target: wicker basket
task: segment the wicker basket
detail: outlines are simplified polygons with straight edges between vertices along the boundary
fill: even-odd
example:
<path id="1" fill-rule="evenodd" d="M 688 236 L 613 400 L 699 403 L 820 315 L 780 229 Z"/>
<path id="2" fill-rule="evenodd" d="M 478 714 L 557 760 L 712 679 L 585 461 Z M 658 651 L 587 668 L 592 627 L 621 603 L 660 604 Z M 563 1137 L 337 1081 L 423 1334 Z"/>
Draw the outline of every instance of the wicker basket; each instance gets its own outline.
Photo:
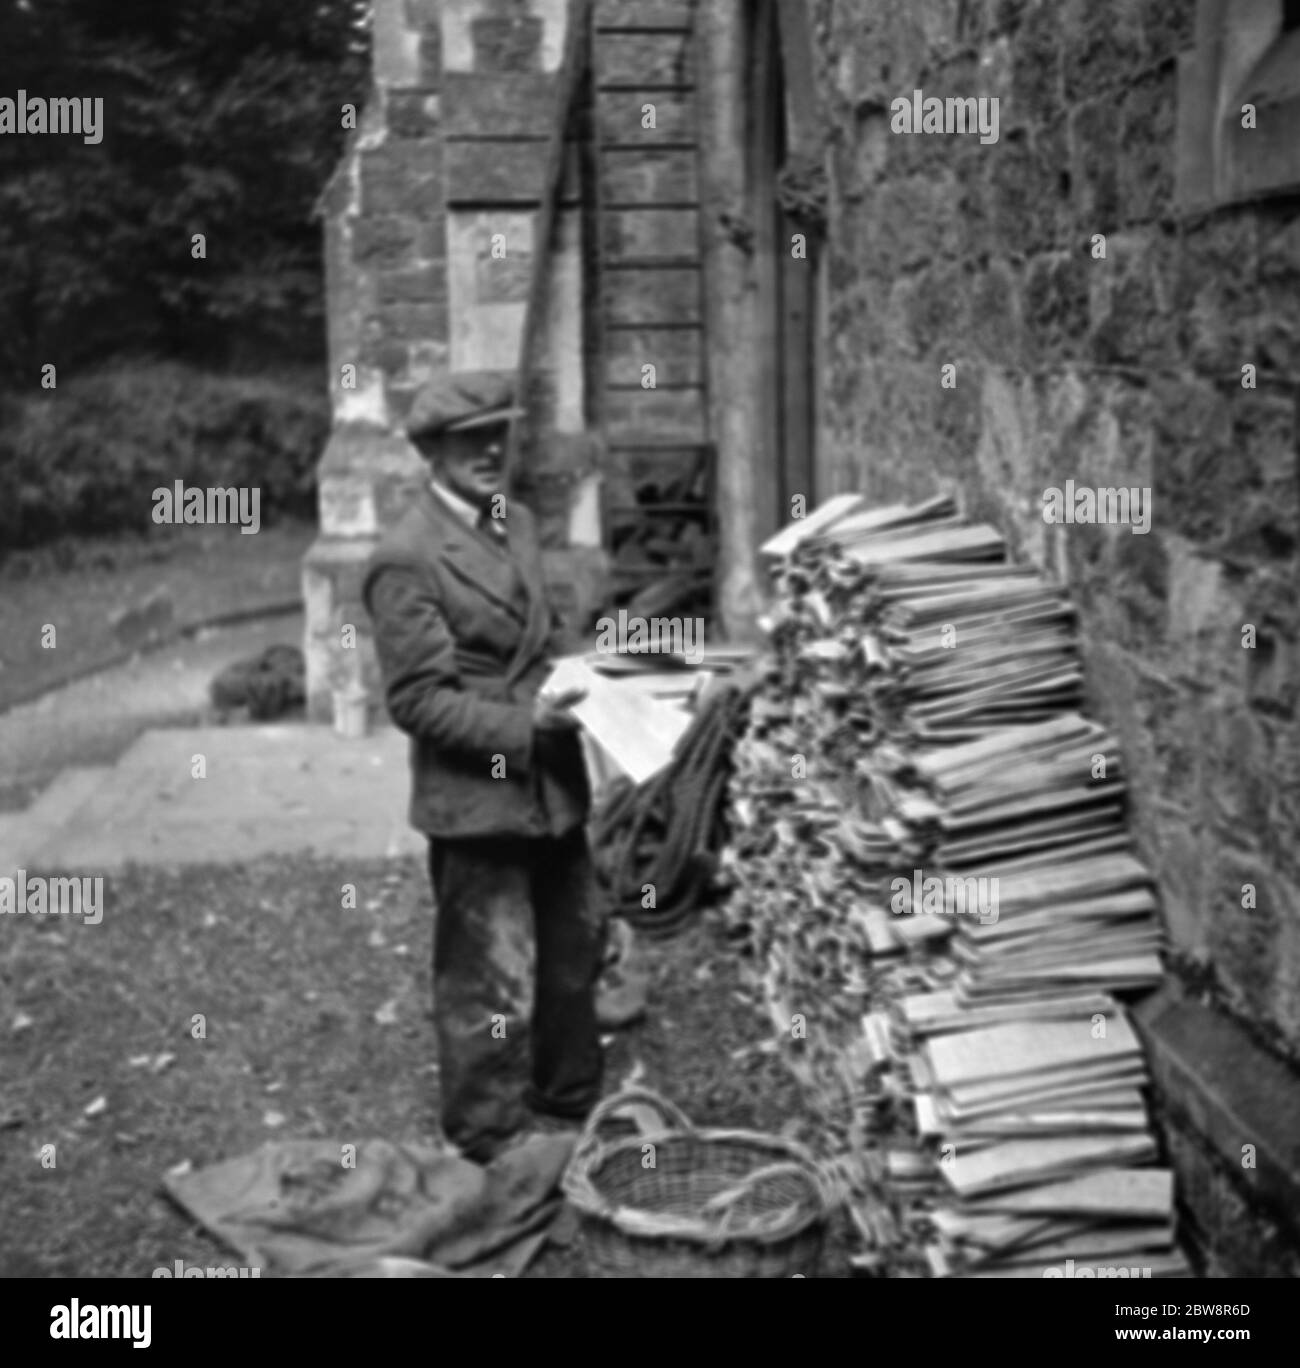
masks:
<path id="1" fill-rule="evenodd" d="M 583 1219 L 593 1277 L 681 1277 L 763 1278 L 814 1275 L 833 1199 L 827 1179 L 806 1148 L 780 1137 L 745 1130 L 696 1129 L 673 1103 L 639 1087 L 606 1099 L 592 1113 L 563 1178 L 563 1190 Z M 647 1105 L 664 1121 L 661 1128 L 640 1128 L 636 1135 L 604 1140 L 601 1133 L 615 1112 L 633 1102 Z M 653 1168 L 642 1162 L 653 1144 Z"/>

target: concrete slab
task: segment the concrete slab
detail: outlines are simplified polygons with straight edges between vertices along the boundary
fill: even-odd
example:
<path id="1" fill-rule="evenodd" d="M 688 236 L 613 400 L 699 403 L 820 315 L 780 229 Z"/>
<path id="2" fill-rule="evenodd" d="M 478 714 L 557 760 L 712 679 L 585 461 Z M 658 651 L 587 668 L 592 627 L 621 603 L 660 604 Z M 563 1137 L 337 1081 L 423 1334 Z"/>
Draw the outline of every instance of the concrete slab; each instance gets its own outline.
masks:
<path id="1" fill-rule="evenodd" d="M 330 858 L 385 858 L 424 851 L 423 839 L 405 824 L 408 785 L 406 737 L 388 727 L 363 740 L 345 741 L 328 728 L 304 723 L 245 727 L 209 727 L 154 730 L 141 735 L 70 816 L 37 834 L 14 866 L 85 873 L 107 872 L 130 862 L 171 865 L 236 861 L 277 854 L 311 853 Z"/>
<path id="2" fill-rule="evenodd" d="M 66 822 L 103 784 L 112 770 L 111 765 L 97 766 L 72 766 L 65 768 L 43 792 L 25 815 L 35 824 L 54 829 Z"/>
<path id="3" fill-rule="evenodd" d="M 0 814 L 0 870 L 22 867 L 27 853 L 37 848 L 53 833 L 70 820 L 73 815 L 104 783 L 111 772 L 111 766 L 73 766 L 62 771 L 29 809 L 17 812 Z"/>

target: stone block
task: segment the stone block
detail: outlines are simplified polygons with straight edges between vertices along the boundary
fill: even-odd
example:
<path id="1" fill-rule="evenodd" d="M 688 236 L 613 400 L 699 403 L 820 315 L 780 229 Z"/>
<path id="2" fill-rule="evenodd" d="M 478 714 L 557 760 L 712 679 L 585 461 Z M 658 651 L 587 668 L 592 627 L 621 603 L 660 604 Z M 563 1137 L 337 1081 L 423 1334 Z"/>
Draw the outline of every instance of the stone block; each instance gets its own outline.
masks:
<path id="1" fill-rule="evenodd" d="M 1224 459 L 1232 440 L 1232 413 L 1229 401 L 1213 385 L 1199 380 L 1156 377 L 1151 385 L 1154 404 L 1153 429 L 1154 486 L 1160 505 L 1161 525 L 1198 544 L 1214 543 L 1222 535 L 1224 510 L 1237 495 L 1231 462 Z"/>
<path id="2" fill-rule="evenodd" d="M 331 375 L 337 377 L 343 364 L 356 361 L 362 332 L 366 293 L 365 284 L 353 264 L 352 221 L 332 216 L 325 221 L 324 248 L 326 289 L 328 298 L 327 321 L 328 350 Z"/>
<path id="3" fill-rule="evenodd" d="M 387 304 L 372 320 L 375 326 L 393 340 L 406 343 L 415 342 L 421 343 L 446 342 L 448 314 L 446 303 L 420 303 L 403 299 Z"/>
<path id="4" fill-rule="evenodd" d="M 448 73 L 443 86 L 443 125 L 446 136 L 453 138 L 475 138 L 494 137 L 509 138 L 532 137 L 550 130 L 556 111 L 556 77 L 542 73 L 515 73 L 500 75 L 476 73 Z"/>
<path id="5" fill-rule="evenodd" d="M 1239 649 L 1240 635 L 1233 632 L 1233 625 L 1241 620 L 1243 606 L 1239 597 L 1230 590 L 1221 563 L 1172 531 L 1162 528 L 1161 535 L 1170 563 L 1167 634 L 1181 656 L 1198 655 L 1206 642 L 1213 642 L 1221 652 L 1234 641 Z"/>
<path id="6" fill-rule="evenodd" d="M 597 89 L 594 96 L 596 117 L 602 144 L 630 144 L 638 148 L 651 148 L 663 143 L 695 143 L 697 127 L 695 95 L 689 91 L 626 91 Z M 644 126 L 651 116 L 653 127 Z M 647 113 L 646 105 L 653 106 Z"/>
<path id="7" fill-rule="evenodd" d="M 939 388 L 933 404 L 933 428 L 937 449 L 937 465 L 951 474 L 958 469 L 968 474 L 971 457 L 978 444 L 983 418 L 981 398 L 982 388 L 980 371 L 972 364 L 967 362 L 959 369 L 957 385 L 951 389 Z M 931 353 L 931 360 L 943 365 L 943 350 L 941 346 Z M 951 461 L 945 468 L 944 455 L 951 457 Z"/>
<path id="8" fill-rule="evenodd" d="M 378 299 L 381 307 L 397 304 L 445 305 L 447 297 L 447 267 L 445 262 L 437 261 L 418 266 L 380 272 L 377 279 Z"/>
<path id="9" fill-rule="evenodd" d="M 1066 0 L 1065 5 L 1045 7 L 1058 11 L 1063 96 L 1069 106 L 1124 87 L 1131 74 L 1144 66 L 1144 38 L 1140 18 L 1132 6 L 1120 0 Z"/>
<path id="10" fill-rule="evenodd" d="M 321 531 L 328 536 L 365 538 L 373 536 L 389 520 L 405 509 L 410 494 L 425 478 L 424 466 L 413 447 L 400 435 L 381 428 L 356 424 L 336 424 L 316 469 L 319 489 L 331 491 L 331 500 L 321 508 Z M 332 497 L 337 490 L 337 504 Z M 332 515 L 337 507 L 338 519 Z"/>
<path id="11" fill-rule="evenodd" d="M 612 441 L 657 440 L 703 441 L 708 433 L 703 391 L 699 389 L 669 389 L 608 390 L 604 397 L 605 428 Z"/>
<path id="12" fill-rule="evenodd" d="M 601 283 L 605 318 L 608 323 L 641 325 L 659 323 L 679 325 L 698 322 L 701 318 L 701 283 L 699 270 L 667 268 L 663 269 L 632 269 L 606 272 Z"/>
<path id="13" fill-rule="evenodd" d="M 420 216 L 417 225 L 417 233 L 415 249 L 415 256 L 417 261 L 427 261 L 433 259 L 445 259 L 447 255 L 447 238 L 446 215 L 443 211 Z"/>
<path id="14" fill-rule="evenodd" d="M 1103 574 L 1111 589 L 1108 601 L 1113 613 L 1114 639 L 1148 658 L 1163 647 L 1168 591 L 1168 561 L 1163 543 L 1159 536 L 1121 527 L 1109 529 L 1102 555 Z M 1151 504 L 1144 491 L 1142 497 L 1149 517 Z"/>
<path id="15" fill-rule="evenodd" d="M 347 537 L 374 536 L 377 530 L 372 481 L 364 472 L 353 476 L 339 475 L 321 475 L 318 488 L 318 502 L 321 525 L 335 535 Z"/>
<path id="16" fill-rule="evenodd" d="M 442 5 L 441 0 L 403 0 L 406 27 L 419 31 L 436 31 L 440 30 Z"/>
<path id="17" fill-rule="evenodd" d="M 1235 621 L 1229 620 L 1228 630 L 1223 633 L 1229 651 L 1234 655 L 1241 649 L 1240 661 L 1245 675 L 1245 700 L 1262 724 L 1267 717 L 1289 722 L 1294 719 L 1300 680 L 1296 673 L 1300 655 L 1293 623 L 1289 620 L 1282 622 L 1255 611 L 1260 605 L 1252 601 L 1249 605 L 1249 617 L 1260 619 L 1252 624 L 1256 627 L 1256 643 L 1252 650 L 1241 647 L 1242 636 Z"/>
<path id="18" fill-rule="evenodd" d="M 1148 365 L 1154 369 L 1168 368 L 1177 355 L 1179 322 L 1173 313 L 1172 246 L 1167 238 L 1152 227 L 1106 235 L 1106 257 L 1093 257 L 1090 246 L 1084 257 L 1089 284 L 1088 350 L 1095 361 L 1105 365 Z"/>
<path id="19" fill-rule="evenodd" d="M 975 451 L 974 474 L 982 487 L 1004 491 L 1012 499 L 1016 498 L 1012 491 L 1023 491 L 1030 502 L 1026 507 L 1026 516 L 1036 516 L 1041 527 L 1041 493 L 1037 500 L 1037 513 L 1032 510 L 1033 495 L 1041 489 L 1041 473 L 1037 467 L 1043 453 L 1035 439 L 1036 427 L 1031 405 L 1026 402 L 1026 386 L 997 371 L 987 369 L 981 378 L 978 388 L 981 410 L 979 441 Z M 963 385 L 962 369 L 958 368 L 958 389 Z"/>
<path id="20" fill-rule="evenodd" d="M 858 217 L 862 233 L 854 251 L 860 263 L 868 262 L 885 274 L 918 267 L 939 259 L 950 259 L 960 255 L 963 230 L 957 211 L 956 183 L 950 173 L 939 177 L 911 176 L 901 180 L 885 179 L 863 207 Z"/>
<path id="21" fill-rule="evenodd" d="M 502 258 L 482 257 L 475 263 L 476 301 L 481 304 L 526 303 L 535 267 L 533 253 L 524 251 L 517 251 Z"/>
<path id="22" fill-rule="evenodd" d="M 386 121 L 389 132 L 398 138 L 429 138 L 435 136 L 442 126 L 442 96 L 427 90 L 393 90 L 388 93 L 386 103 Z"/>
<path id="23" fill-rule="evenodd" d="M 698 198 L 696 154 L 689 150 L 645 150 L 635 147 L 628 150 L 607 151 L 600 160 L 601 194 L 609 207 L 695 204 Z"/>
<path id="24" fill-rule="evenodd" d="M 1147 60 L 1153 63 L 1169 59 L 1192 45 L 1196 6 L 1184 0 L 1138 0 L 1137 12 L 1143 35 L 1143 45 Z"/>
<path id="25" fill-rule="evenodd" d="M 360 600 L 360 585 L 374 540 L 334 537 L 324 533 L 310 548 L 303 562 L 303 587 L 309 627 L 305 643 L 307 712 L 310 721 L 331 721 L 333 713 L 333 692 L 359 677 L 374 694 L 378 684 L 378 670 L 367 616 Z M 343 626 L 350 625 L 356 629 L 356 647 L 344 647 Z"/>
<path id="26" fill-rule="evenodd" d="M 1209 219 L 1184 235 L 1175 259 L 1174 308 L 1184 321 L 1180 334 L 1181 347 L 1195 368 L 1225 381 L 1240 382 L 1241 366 L 1255 358 L 1255 338 L 1261 311 L 1259 288 L 1259 225 L 1254 215 L 1232 214 Z"/>
<path id="27" fill-rule="evenodd" d="M 524 13 L 500 13 L 481 14 L 470 20 L 469 28 L 473 50 L 473 70 L 482 73 L 530 73 L 540 71 L 542 66 L 543 19 Z"/>
<path id="28" fill-rule="evenodd" d="M 606 334 L 604 349 L 606 383 L 613 385 L 640 384 L 645 364 L 653 364 L 656 369 L 655 379 L 658 384 L 687 385 L 702 383 L 703 371 L 701 331 L 696 328 L 659 328 L 640 331 L 631 329 L 611 331 Z"/>
<path id="29" fill-rule="evenodd" d="M 418 48 L 419 82 L 424 89 L 439 90 L 444 75 L 443 68 L 443 50 L 441 34 L 438 29 L 421 31 Z"/>
<path id="30" fill-rule="evenodd" d="M 1292 561 L 1297 547 L 1297 526 L 1300 521 L 1300 449 L 1297 445 L 1296 400 L 1258 391 L 1243 391 L 1234 397 L 1232 451 L 1238 495 L 1223 511 L 1222 549 L 1236 558 L 1249 561 L 1272 559 Z"/>
<path id="31" fill-rule="evenodd" d="M 642 209 L 610 212 L 604 215 L 602 225 L 604 254 L 607 261 L 615 262 L 630 258 L 639 260 L 698 259 L 700 252 L 700 228 L 698 211 L 693 209 L 664 209 L 649 207 Z"/>
<path id="32" fill-rule="evenodd" d="M 420 221 L 416 218 L 392 214 L 360 217 L 352 228 L 352 261 L 355 267 L 373 267 L 380 270 L 391 270 L 412 264 L 419 254 L 420 240 Z"/>
<path id="33" fill-rule="evenodd" d="M 373 7 L 371 21 L 372 64 L 377 84 L 385 88 L 418 86 L 421 82 L 420 52 L 420 32 L 408 24 L 402 0 L 379 0 Z"/>
<path id="34" fill-rule="evenodd" d="M 913 278 L 915 287 L 908 302 L 906 325 L 918 354 L 932 357 L 940 363 L 956 362 L 958 358 L 969 354 L 968 342 L 970 286 L 965 271 L 954 263 L 942 262 L 930 266 Z"/>
<path id="35" fill-rule="evenodd" d="M 1064 112 L 1060 18 L 1059 8 L 1056 4 L 1033 3 L 1020 14 L 1012 47 L 1012 85 L 1008 105 L 1014 103 L 1017 118 L 1027 123 L 1051 122 Z"/>
<path id="36" fill-rule="evenodd" d="M 1207 949 L 1217 979 L 1238 1009 L 1257 1022 L 1270 1022 L 1273 977 L 1281 923 L 1271 870 L 1261 854 L 1225 847 L 1213 853 L 1219 858 L 1206 862 L 1211 881 L 1207 899 Z M 1246 910 L 1241 906 L 1243 882 L 1255 885 L 1256 907 Z"/>
<path id="37" fill-rule="evenodd" d="M 882 98 L 887 106 L 890 99 L 912 93 L 929 67 L 927 37 L 916 6 L 897 0 L 883 0 L 866 10 L 860 5 L 849 4 L 844 7 L 845 33 L 843 41 L 850 59 L 855 94 L 860 98 Z"/>
<path id="38" fill-rule="evenodd" d="M 1075 246 L 1075 235 L 1069 171 L 1070 153 L 1068 122 L 1062 118 L 1051 123 L 1034 126 L 1030 135 L 1029 202 L 1036 226 L 1037 240 L 1048 246 Z"/>
<path id="39" fill-rule="evenodd" d="M 1082 103 L 1071 110 L 1068 123 L 1073 222 L 1081 240 L 1087 240 L 1093 233 L 1113 231 L 1119 220 L 1118 168 L 1120 163 L 1120 123 L 1117 103 L 1113 98 L 1108 97 Z"/>
<path id="40" fill-rule="evenodd" d="M 449 347 L 445 342 L 416 342 L 408 346 L 405 364 L 405 372 L 411 382 L 419 386 L 427 383 L 448 370 Z"/>
<path id="41" fill-rule="evenodd" d="M 1261 218 L 1258 237 L 1259 273 L 1259 311 L 1255 331 L 1258 361 L 1261 371 L 1290 378 L 1300 373 L 1300 213 L 1275 212 Z"/>
<path id="42" fill-rule="evenodd" d="M 361 156 L 361 209 L 366 216 L 434 215 L 443 211 L 442 149 L 438 139 L 390 139 L 375 148 L 364 151 Z"/>
<path id="43" fill-rule="evenodd" d="M 1156 829 L 1157 838 L 1151 844 L 1151 868 L 1160 885 L 1163 911 L 1163 920 L 1173 948 L 1196 961 L 1203 963 L 1208 955 L 1208 931 L 1213 912 L 1205 890 L 1205 866 L 1207 854 L 1203 837 L 1177 817 L 1166 821 L 1157 820 Z"/>
<path id="44" fill-rule="evenodd" d="M 1004 260 L 994 260 L 971 281 L 971 334 L 974 345 L 982 359 L 994 367 L 1017 368 L 1025 361 L 1024 342 L 1024 323 L 1021 313 L 1019 278 Z"/>
<path id="45" fill-rule="evenodd" d="M 981 152 L 987 159 L 987 173 L 983 181 L 983 208 L 989 253 L 1010 258 L 1027 257 L 1053 247 L 1057 241 L 1057 218 L 1058 188 L 1050 182 L 1042 183 L 1043 169 L 1027 134 L 1012 132 Z"/>
<path id="46" fill-rule="evenodd" d="M 446 194 L 448 204 L 536 205 L 541 200 L 546 162 L 546 141 L 502 141 L 450 142 L 446 146 Z"/>
<path id="47" fill-rule="evenodd" d="M 407 347 L 402 341 L 381 333 L 364 339 L 358 354 L 360 363 L 367 368 L 377 369 L 387 374 L 397 373 L 406 365 Z"/>
<path id="48" fill-rule="evenodd" d="M 1071 352 L 1087 331 L 1089 286 L 1092 263 L 1084 252 L 1046 252 L 1029 261 L 1024 284 L 1023 303 L 1027 342 L 1034 354 L 1043 358 Z"/>
<path id="49" fill-rule="evenodd" d="M 593 65 L 601 85 L 627 87 L 636 89 L 691 86 L 694 82 L 693 44 L 690 33 L 660 32 L 611 32 L 598 30 L 595 36 Z"/>
<path id="50" fill-rule="evenodd" d="M 385 401 L 383 372 L 377 367 L 346 360 L 337 373 L 332 373 L 330 390 L 334 424 L 369 424 L 382 427 L 388 422 L 389 416 Z"/>
<path id="51" fill-rule="evenodd" d="M 1124 150 L 1118 169 L 1118 195 L 1124 223 L 1146 222 L 1168 214 L 1174 203 L 1174 158 L 1170 155 L 1175 136 L 1176 74 L 1172 69 L 1160 69 L 1136 81 L 1123 97 L 1120 113 L 1120 144 Z"/>
<path id="52" fill-rule="evenodd" d="M 691 0 L 638 0 L 633 4 L 625 0 L 595 0 L 594 21 L 599 30 L 614 30 L 625 28 L 640 30 L 686 30 L 692 27 L 694 15 L 694 5 Z"/>

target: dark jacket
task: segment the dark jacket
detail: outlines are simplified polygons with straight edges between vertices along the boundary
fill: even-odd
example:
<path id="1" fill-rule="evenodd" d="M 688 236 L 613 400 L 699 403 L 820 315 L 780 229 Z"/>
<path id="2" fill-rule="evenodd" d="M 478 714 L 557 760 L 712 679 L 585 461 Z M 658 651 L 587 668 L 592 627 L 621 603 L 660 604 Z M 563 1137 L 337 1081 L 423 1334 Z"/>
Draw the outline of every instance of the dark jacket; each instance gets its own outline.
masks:
<path id="1" fill-rule="evenodd" d="M 361 596 L 371 617 L 389 715 L 411 739 L 412 791 L 409 821 L 419 830 L 439 837 L 562 835 L 584 820 L 590 800 L 586 773 L 577 733 L 534 733 L 532 703 L 548 669 L 558 624 L 545 600 L 540 552 L 531 513 L 513 500 L 508 504 L 506 544 L 498 543 L 491 533 L 467 527 L 429 488 L 423 488 L 412 507 L 381 540 L 367 566 Z"/>

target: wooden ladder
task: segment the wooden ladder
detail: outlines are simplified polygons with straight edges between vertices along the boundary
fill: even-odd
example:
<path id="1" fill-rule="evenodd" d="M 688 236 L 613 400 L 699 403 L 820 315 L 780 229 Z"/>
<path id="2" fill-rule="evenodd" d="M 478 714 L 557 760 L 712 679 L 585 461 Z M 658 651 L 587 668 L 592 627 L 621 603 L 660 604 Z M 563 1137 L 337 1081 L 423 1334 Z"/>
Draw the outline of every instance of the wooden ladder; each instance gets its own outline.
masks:
<path id="1" fill-rule="evenodd" d="M 521 342 L 517 388 L 527 397 L 545 334 L 553 233 L 574 145 L 586 132 L 589 162 L 582 176 L 588 275 L 586 312 L 587 406 L 590 425 L 603 435 L 609 467 L 602 485 L 602 523 L 614 581 L 614 601 L 622 606 L 644 589 L 660 609 L 709 615 L 717 544 L 714 449 L 709 438 L 695 90 L 692 0 L 570 0 L 566 45 L 558 77 L 535 239 L 538 245 Z M 508 458 L 511 472 L 517 469 L 522 430 L 514 425 Z"/>
<path id="2" fill-rule="evenodd" d="M 592 410 L 604 436 L 612 470 L 604 485 L 603 523 L 619 603 L 660 582 L 644 601 L 663 611 L 709 612 L 717 540 L 714 459 L 709 433 L 696 109 L 694 5 L 685 0 L 633 4 L 623 0 L 597 0 L 592 15 L 591 63 L 593 173 L 589 193 L 594 272 Z"/>

